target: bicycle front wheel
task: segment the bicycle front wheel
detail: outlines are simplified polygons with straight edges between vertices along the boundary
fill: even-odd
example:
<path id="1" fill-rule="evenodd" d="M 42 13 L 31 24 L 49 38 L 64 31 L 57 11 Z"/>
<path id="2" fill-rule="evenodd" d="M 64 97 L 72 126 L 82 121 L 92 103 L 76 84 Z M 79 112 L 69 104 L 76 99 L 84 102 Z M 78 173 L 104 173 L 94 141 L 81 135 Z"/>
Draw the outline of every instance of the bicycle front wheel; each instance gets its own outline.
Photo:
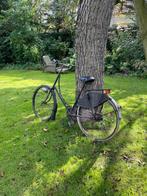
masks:
<path id="1" fill-rule="evenodd" d="M 95 141 L 106 141 L 110 139 L 111 139 L 118 129 L 119 128 L 120 116 L 118 108 L 113 99 L 107 99 L 109 100 L 98 106 L 92 109 L 87 109 L 83 107 L 78 107 L 77 112 L 77 121 L 79 126 L 81 130 L 85 135 L 89 137 Z"/>
<path id="2" fill-rule="evenodd" d="M 56 97 L 54 92 L 49 86 L 45 85 L 40 85 L 35 91 L 33 95 L 32 103 L 33 109 L 35 116 L 40 118 L 40 119 L 44 121 L 45 120 L 49 120 L 54 118 L 57 108 L 57 104 Z"/>

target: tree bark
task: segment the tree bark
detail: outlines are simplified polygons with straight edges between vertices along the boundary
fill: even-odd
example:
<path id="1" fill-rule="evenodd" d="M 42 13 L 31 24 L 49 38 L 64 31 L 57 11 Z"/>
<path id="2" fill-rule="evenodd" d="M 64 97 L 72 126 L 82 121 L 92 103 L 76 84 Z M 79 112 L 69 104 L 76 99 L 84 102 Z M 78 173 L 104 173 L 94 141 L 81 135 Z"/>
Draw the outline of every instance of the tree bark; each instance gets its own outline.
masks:
<path id="1" fill-rule="evenodd" d="M 147 1 L 145 0 L 134 0 L 134 3 L 137 17 L 140 30 L 141 34 L 141 36 L 143 43 L 145 55 L 146 61 L 147 63 Z"/>
<path id="2" fill-rule="evenodd" d="M 76 53 L 76 79 L 77 85 L 76 94 L 81 90 L 82 84 L 80 80 L 79 81 L 80 76 L 94 76 L 96 81 L 92 84 L 87 86 L 88 89 L 96 89 L 101 88 L 103 87 L 103 83 L 104 61 L 104 57 L 107 40 L 108 29 L 110 24 L 112 13 L 113 8 L 115 1 L 116 0 L 81 0 L 79 5 L 78 12 L 77 24 L 76 39 L 75 47 Z"/>

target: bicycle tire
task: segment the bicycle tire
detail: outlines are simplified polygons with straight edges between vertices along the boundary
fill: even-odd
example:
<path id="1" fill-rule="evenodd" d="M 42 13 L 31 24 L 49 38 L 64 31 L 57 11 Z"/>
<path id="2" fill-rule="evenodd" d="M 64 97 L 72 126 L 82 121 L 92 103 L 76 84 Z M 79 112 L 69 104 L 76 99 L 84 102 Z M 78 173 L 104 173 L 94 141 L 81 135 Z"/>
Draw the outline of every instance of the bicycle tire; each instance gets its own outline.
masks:
<path id="1" fill-rule="evenodd" d="M 55 92 L 48 86 L 46 85 L 42 85 L 38 87 L 37 87 L 35 91 L 34 92 L 32 99 L 32 103 L 33 111 L 36 117 L 40 118 L 43 121 L 54 120 L 55 118 L 56 113 L 57 109 L 57 103 L 56 96 Z"/>
<path id="2" fill-rule="evenodd" d="M 118 131 L 121 117 L 121 112 L 120 114 L 119 108 L 117 104 L 114 99 L 109 96 L 108 97 L 108 101 L 97 107 L 101 108 L 99 109 L 99 113 L 96 115 L 102 115 L 100 116 L 99 117 L 99 121 L 98 119 L 94 119 L 93 114 L 90 113 L 88 114 L 87 110 L 90 110 L 83 107 L 79 106 L 77 110 L 77 120 L 79 127 L 84 134 L 85 135 L 88 137 L 92 138 L 95 141 L 100 141 L 102 142 L 110 140 L 115 134 Z M 110 116 L 112 119 L 112 114 L 114 114 L 115 118 L 114 126 L 108 135 L 105 136 L 107 130 L 100 128 L 100 124 L 101 122 L 106 123 L 108 131 L 110 129 L 112 125 L 109 123 L 107 123 L 111 120 L 108 121 L 107 122 L 105 118 L 106 114 L 110 114 L 111 115 L 107 117 L 109 120 Z M 102 113 L 103 112 L 106 105 L 106 104 L 111 108 L 110 113 Z M 88 120 L 90 124 L 91 122 L 91 128 L 86 128 L 86 124 L 88 124 Z M 97 123 L 97 131 L 96 128 L 92 128 L 92 126 Z M 92 129 L 95 131 L 93 131 L 94 135 L 92 135 Z M 91 114 L 91 117 L 87 115 Z M 103 133 L 104 137 L 102 137 L 102 135 Z M 107 109 L 105 109 L 106 111 L 107 112 Z M 83 120 L 84 119 L 86 120 Z"/>

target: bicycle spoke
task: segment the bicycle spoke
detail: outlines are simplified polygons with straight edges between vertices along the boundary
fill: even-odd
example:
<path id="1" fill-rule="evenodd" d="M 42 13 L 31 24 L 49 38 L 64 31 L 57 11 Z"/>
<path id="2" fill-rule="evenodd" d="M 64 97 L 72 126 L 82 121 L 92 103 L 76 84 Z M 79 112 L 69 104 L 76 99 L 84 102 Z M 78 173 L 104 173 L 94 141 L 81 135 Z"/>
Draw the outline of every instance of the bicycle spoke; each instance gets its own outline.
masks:
<path id="1" fill-rule="evenodd" d="M 107 101 L 102 105 L 97 107 L 92 110 L 93 109 L 87 109 L 80 107 L 78 111 L 77 117 L 78 123 L 80 127 L 84 134 L 90 137 L 94 138 L 98 140 L 105 140 L 105 139 L 110 137 L 114 133 L 117 126 L 117 122 L 118 118 L 117 117 L 117 113 L 112 104 L 111 101 Z"/>
<path id="2" fill-rule="evenodd" d="M 45 86 L 41 86 L 37 88 L 34 94 L 33 99 L 33 106 L 34 112 L 36 116 L 41 118 L 42 120 L 49 119 L 51 116 L 54 110 L 55 104 L 55 98 L 49 87 Z"/>

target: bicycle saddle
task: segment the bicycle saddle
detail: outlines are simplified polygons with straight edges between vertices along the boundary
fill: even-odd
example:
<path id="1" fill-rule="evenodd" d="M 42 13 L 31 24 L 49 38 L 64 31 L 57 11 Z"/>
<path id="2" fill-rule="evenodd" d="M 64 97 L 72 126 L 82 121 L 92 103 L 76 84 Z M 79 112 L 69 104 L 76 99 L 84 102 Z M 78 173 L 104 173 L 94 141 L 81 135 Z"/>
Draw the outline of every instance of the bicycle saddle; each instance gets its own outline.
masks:
<path id="1" fill-rule="evenodd" d="M 80 80 L 85 83 L 93 82 L 95 79 L 94 77 L 90 76 L 84 76 L 80 77 Z"/>

